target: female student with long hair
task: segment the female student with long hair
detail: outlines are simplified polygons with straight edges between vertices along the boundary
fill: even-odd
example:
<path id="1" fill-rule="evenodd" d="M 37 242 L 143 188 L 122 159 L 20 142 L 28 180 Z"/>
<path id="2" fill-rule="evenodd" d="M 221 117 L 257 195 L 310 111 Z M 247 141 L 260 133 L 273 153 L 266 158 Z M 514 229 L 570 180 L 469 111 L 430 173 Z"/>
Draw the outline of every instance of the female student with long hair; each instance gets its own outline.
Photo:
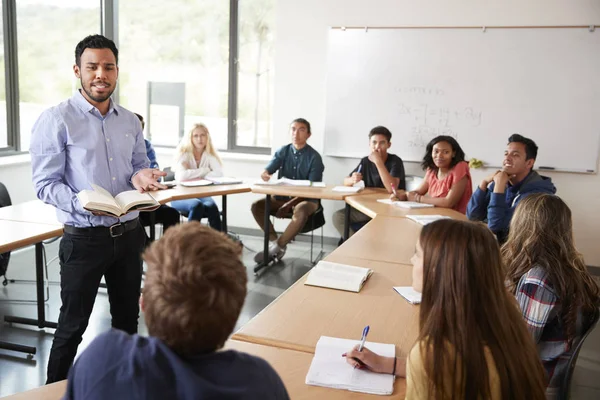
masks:
<path id="1" fill-rule="evenodd" d="M 423 227 L 413 260 L 413 287 L 422 293 L 419 320 L 419 336 L 407 359 L 400 357 L 389 358 L 377 355 L 365 348 L 359 353 L 356 348 L 346 354 L 348 363 L 376 372 L 406 376 L 406 399 L 544 399 L 544 373 L 534 345 L 511 294 L 506 290 L 499 247 L 494 236 L 484 224 L 446 219 L 431 223 Z M 365 366 L 360 365 L 356 360 L 360 360 Z"/>
<path id="2" fill-rule="evenodd" d="M 554 195 L 539 193 L 529 195 L 520 201 L 512 218 L 508 238 L 501 251 L 507 268 L 507 279 L 510 291 L 515 294 L 525 321 L 537 347 L 549 380 L 547 393 L 550 398 L 560 388 L 572 350 L 589 324 L 589 320 L 599 304 L 600 290 L 589 273 L 582 256 L 576 249 L 573 241 L 571 211 L 561 198 Z"/>
<path id="3" fill-rule="evenodd" d="M 399 199 L 419 202 L 456 210 L 464 214 L 472 193 L 472 183 L 469 166 L 465 159 L 465 153 L 455 139 L 450 136 L 437 136 L 427 144 L 425 155 L 421 164 L 426 173 L 424 180 L 416 190 L 408 192 Z M 392 199 L 397 199 L 392 194 Z"/>
<path id="4" fill-rule="evenodd" d="M 209 177 L 218 177 L 223 176 L 222 166 L 222 162 L 217 152 L 212 143 L 209 131 L 206 125 L 197 122 L 193 127 L 182 139 L 176 150 L 175 171 L 175 180 L 180 181 L 198 179 Z M 181 200 L 171 202 L 171 206 L 176 209 L 181 213 L 188 214 L 188 221 L 194 220 L 199 221 L 204 217 L 208 217 L 209 225 L 216 230 L 221 230 L 221 220 L 218 207 L 211 197 Z"/>

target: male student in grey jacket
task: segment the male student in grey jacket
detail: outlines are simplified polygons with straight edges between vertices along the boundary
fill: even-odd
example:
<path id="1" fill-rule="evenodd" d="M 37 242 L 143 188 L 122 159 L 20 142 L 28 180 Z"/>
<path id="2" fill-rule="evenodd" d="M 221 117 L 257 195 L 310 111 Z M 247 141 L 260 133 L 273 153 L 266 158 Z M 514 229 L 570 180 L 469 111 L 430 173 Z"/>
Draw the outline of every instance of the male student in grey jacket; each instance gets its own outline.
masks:
<path id="1" fill-rule="evenodd" d="M 549 177 L 539 175 L 533 168 L 537 154 L 538 148 L 534 141 L 518 134 L 512 134 L 508 140 L 508 145 L 505 151 L 502 169 L 482 180 L 479 186 L 473 194 L 467 208 L 467 216 L 470 220 L 487 221 L 488 226 L 497 236 L 500 243 L 504 242 L 508 234 L 509 226 L 514 211 L 520 200 L 532 193 L 540 193 L 556 194 L 556 188 Z"/>

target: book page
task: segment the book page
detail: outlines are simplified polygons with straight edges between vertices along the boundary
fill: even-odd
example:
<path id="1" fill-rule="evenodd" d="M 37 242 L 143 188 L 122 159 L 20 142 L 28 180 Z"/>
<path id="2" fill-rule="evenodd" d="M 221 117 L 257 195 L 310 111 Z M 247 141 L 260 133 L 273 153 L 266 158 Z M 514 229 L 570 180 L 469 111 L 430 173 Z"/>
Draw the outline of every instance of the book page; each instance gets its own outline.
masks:
<path id="1" fill-rule="evenodd" d="M 278 179 L 281 184 L 293 186 L 311 186 L 311 181 L 309 180 L 298 180 L 290 179 L 283 177 L 285 178 Z"/>
<path id="2" fill-rule="evenodd" d="M 205 179 L 195 179 L 197 180 L 180 181 L 179 183 L 181 186 L 190 187 L 206 186 L 214 184 L 213 183 L 213 182 L 209 180 Z"/>
<path id="3" fill-rule="evenodd" d="M 123 213 L 120 206 L 108 191 L 96 185 L 92 184 L 93 190 L 83 190 L 78 193 L 77 196 L 83 208 L 92 211 L 101 211 L 112 214 L 116 216 L 119 216 Z"/>
<path id="4" fill-rule="evenodd" d="M 311 271 L 305 282 L 306 285 L 317 286 L 350 291 L 359 292 L 367 278 L 371 275 L 372 270 L 365 268 L 352 266 L 324 261 L 320 261 Z"/>
<path id="5" fill-rule="evenodd" d="M 136 190 L 131 190 L 119 193 L 115 198 L 117 203 L 124 213 L 137 206 L 142 205 L 146 205 L 151 206 L 158 205 L 158 202 L 148 193 L 141 193 Z"/>
<path id="6" fill-rule="evenodd" d="M 242 183 L 244 182 L 240 179 L 232 177 L 206 177 L 205 179 L 212 182 L 216 184 L 233 184 Z"/>
<path id="7" fill-rule="evenodd" d="M 339 186 L 335 186 L 332 190 L 332 191 L 346 193 L 356 193 L 360 192 L 363 188 L 359 187 Z"/>

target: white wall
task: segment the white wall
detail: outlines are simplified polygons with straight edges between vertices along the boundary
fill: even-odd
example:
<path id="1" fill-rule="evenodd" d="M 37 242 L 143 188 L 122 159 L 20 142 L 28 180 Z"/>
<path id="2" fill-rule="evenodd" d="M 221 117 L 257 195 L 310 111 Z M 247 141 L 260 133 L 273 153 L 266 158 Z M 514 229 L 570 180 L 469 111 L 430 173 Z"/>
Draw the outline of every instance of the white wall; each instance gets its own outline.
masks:
<path id="1" fill-rule="evenodd" d="M 490 25 L 541 25 L 600 24 L 600 0 L 514 0 L 492 1 L 457 0 L 277 0 L 277 34 L 275 68 L 274 136 L 272 140 L 273 149 L 289 142 L 288 125 L 291 120 L 300 116 L 308 119 L 314 128 L 310 144 L 322 153 L 323 147 L 323 131 L 325 115 L 325 97 L 327 34 L 327 26 Z M 588 264 L 600 266 L 600 248 L 597 244 L 600 236 L 600 175 L 583 175 L 560 173 L 547 173 L 554 181 L 561 195 L 573 209 L 576 241 Z M 15 203 L 35 198 L 31 184 L 30 164 L 5 167 L 0 159 L 0 180 L 7 185 Z M 230 226 L 257 227 L 249 211 L 251 202 L 260 197 L 252 194 L 230 196 L 228 220 Z M 228 176 L 258 176 L 266 163 L 266 158 L 257 157 L 241 160 L 225 157 L 225 169 Z M 326 183 L 338 183 L 354 166 L 357 160 L 329 157 L 324 157 Z M 325 201 L 326 218 L 330 221 L 332 212 L 344 205 L 340 202 Z M 407 174 L 422 174 L 417 164 L 405 164 Z M 489 170 L 473 170 L 473 180 L 476 185 Z M 163 166 L 170 164 L 170 157 L 159 151 L 159 161 Z M 325 235 L 335 237 L 337 233 L 331 224 L 326 224 Z M 498 158 L 502 157 L 503 149 L 498 149 Z M 365 154 L 368 150 L 366 137 L 364 144 Z"/>
<path id="2" fill-rule="evenodd" d="M 325 116 L 325 96 L 327 60 L 327 32 L 329 26 L 406 26 L 517 25 L 581 25 L 600 24 L 600 1 L 594 0 L 515 0 L 493 1 L 454 0 L 278 0 L 277 5 L 277 34 L 275 68 L 274 132 L 273 148 L 289 142 L 286 129 L 289 121 L 299 116 L 307 118 L 313 126 L 313 135 L 309 143 L 319 151 L 323 150 L 323 131 Z M 557 173 L 549 173 L 558 188 L 558 192 L 573 210 L 576 241 L 588 264 L 600 266 L 600 247 L 598 243 L 600 236 L 600 176 Z M 355 165 L 356 160 L 325 157 L 325 180 L 331 183 L 340 181 Z M 482 170 L 473 170 L 473 180 L 476 185 L 490 171 Z M 420 174 L 417 164 L 406 164 L 407 174 Z M 335 210 L 337 205 L 325 202 L 327 214 Z M 330 225 L 326 231 L 331 237 L 334 233 Z M 498 158 L 502 157 L 503 149 L 498 149 Z M 367 138 L 363 146 L 367 152 Z M 567 138 L 565 146 L 569 145 Z"/>

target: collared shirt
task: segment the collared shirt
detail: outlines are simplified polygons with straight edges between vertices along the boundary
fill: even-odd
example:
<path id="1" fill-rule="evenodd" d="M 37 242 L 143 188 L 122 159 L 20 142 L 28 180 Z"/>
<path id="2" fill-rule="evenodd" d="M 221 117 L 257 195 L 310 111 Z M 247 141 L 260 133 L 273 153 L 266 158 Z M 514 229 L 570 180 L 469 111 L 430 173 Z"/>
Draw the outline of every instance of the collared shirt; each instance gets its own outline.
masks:
<path id="1" fill-rule="evenodd" d="M 549 280 L 549 276 L 544 268 L 537 266 L 530 270 L 521 277 L 516 289 L 516 298 L 527 326 L 537 346 L 541 360 L 548 376 L 548 383 L 547 394 L 551 394 L 553 389 L 559 388 L 567 371 L 568 362 L 572 354 L 573 347 L 569 345 L 565 324 L 562 305 Z M 582 319 L 580 311 L 577 318 L 574 345 L 580 340 L 582 333 Z"/>
<path id="2" fill-rule="evenodd" d="M 270 175 L 279 170 L 278 178 L 284 177 L 289 179 L 304 180 L 309 180 L 312 182 L 322 182 L 324 167 L 320 154 L 309 145 L 307 143 L 301 150 L 296 150 L 293 144 L 288 144 L 276 151 L 272 159 L 265 169 Z"/>
<path id="3" fill-rule="evenodd" d="M 32 178 L 37 197 L 43 201 L 56 207 L 58 220 L 62 223 L 79 227 L 102 226 L 109 226 L 119 222 L 117 218 L 106 216 L 95 216 L 90 212 L 82 208 L 76 194 L 85 189 L 92 189 L 91 184 L 95 184 L 107 190 L 114 196 L 121 192 L 134 189 L 130 180 L 138 171 L 149 166 L 141 126 L 137 118 L 134 114 L 110 100 L 109 112 L 104 116 L 78 92 L 69 99 L 44 111 L 33 126 L 30 149 L 32 164 Z M 137 218 L 139 212 L 131 212 L 119 218 L 123 222 Z"/>

